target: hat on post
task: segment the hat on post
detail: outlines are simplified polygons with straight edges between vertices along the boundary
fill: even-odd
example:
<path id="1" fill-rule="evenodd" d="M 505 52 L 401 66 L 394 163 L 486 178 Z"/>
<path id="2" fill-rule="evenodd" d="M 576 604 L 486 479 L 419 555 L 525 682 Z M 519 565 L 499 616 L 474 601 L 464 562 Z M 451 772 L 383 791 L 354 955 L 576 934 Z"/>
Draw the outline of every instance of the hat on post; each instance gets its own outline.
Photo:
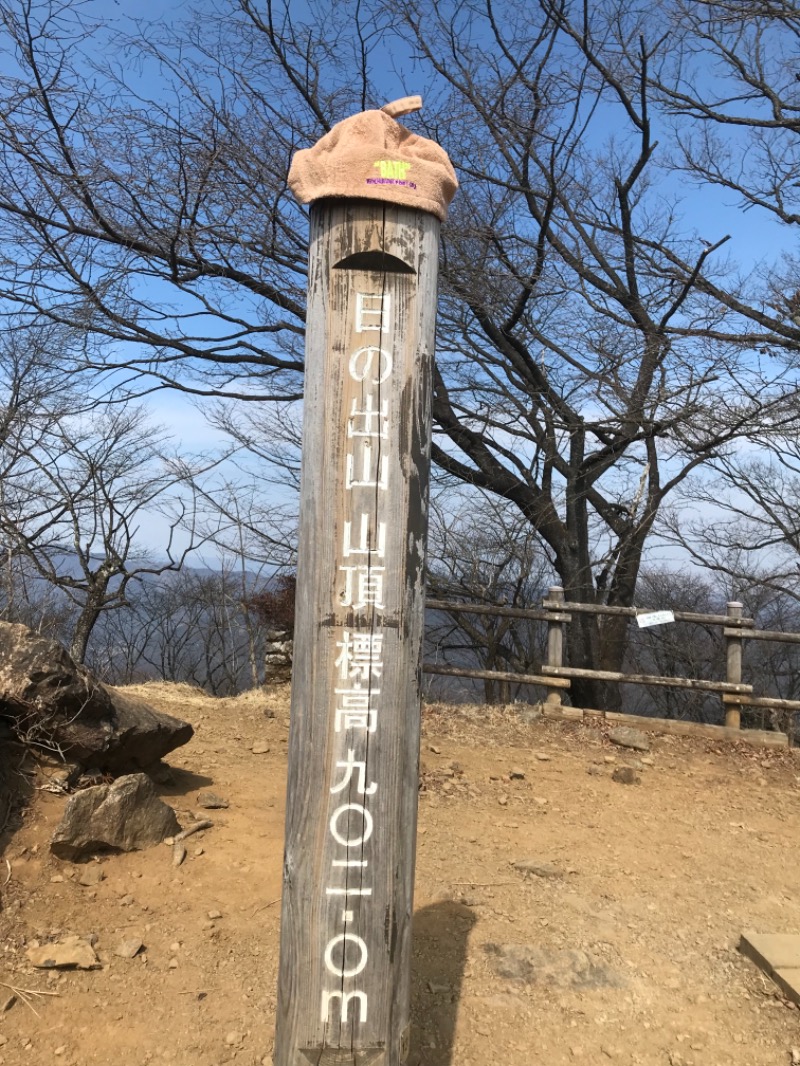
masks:
<path id="1" fill-rule="evenodd" d="M 305 204 L 326 197 L 367 198 L 391 203 L 432 213 L 443 221 L 459 183 L 447 153 L 436 142 L 415 134 L 396 121 L 396 117 L 419 110 L 422 106 L 421 96 L 411 96 L 388 104 L 379 110 L 369 110 L 350 117 L 337 124 L 312 147 L 295 152 L 288 176 L 289 186 L 299 202 Z"/>

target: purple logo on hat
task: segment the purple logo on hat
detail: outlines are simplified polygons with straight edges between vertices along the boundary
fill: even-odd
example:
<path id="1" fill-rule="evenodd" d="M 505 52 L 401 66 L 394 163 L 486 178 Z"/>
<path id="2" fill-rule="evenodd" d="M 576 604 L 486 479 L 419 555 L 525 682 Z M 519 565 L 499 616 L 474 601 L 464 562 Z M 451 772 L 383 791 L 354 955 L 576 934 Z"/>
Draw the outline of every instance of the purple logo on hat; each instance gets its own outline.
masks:
<path id="1" fill-rule="evenodd" d="M 386 185 L 401 186 L 413 189 L 417 188 L 416 183 L 411 181 L 387 178 L 368 178 L 365 183 L 372 185 Z"/>

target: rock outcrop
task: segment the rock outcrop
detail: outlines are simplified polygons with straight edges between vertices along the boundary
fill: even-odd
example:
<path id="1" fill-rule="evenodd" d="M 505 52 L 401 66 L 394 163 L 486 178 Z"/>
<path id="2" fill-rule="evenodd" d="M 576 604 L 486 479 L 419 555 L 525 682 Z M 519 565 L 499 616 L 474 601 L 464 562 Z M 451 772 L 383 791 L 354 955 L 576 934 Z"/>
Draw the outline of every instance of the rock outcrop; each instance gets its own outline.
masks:
<path id="1" fill-rule="evenodd" d="M 155 711 L 143 701 L 104 686 L 85 668 L 76 664 L 59 644 L 36 634 L 23 625 L 0 623 L 0 722 L 5 722 L 21 742 L 35 748 L 51 751 L 85 768 L 95 768 L 121 773 L 143 770 L 189 740 L 193 733 L 191 725 L 179 719 Z"/>

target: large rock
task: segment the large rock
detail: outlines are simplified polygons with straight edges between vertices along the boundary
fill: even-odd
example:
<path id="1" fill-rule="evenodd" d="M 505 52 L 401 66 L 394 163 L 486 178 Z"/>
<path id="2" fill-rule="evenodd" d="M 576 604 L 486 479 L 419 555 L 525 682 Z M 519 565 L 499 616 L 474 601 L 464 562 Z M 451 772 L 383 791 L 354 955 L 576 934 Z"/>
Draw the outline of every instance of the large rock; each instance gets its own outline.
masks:
<path id="1" fill-rule="evenodd" d="M 112 701 L 111 731 L 104 750 L 84 761 L 85 766 L 99 766 L 116 773 L 151 767 L 172 750 L 187 743 L 193 735 L 193 727 L 185 721 L 155 710 L 142 700 L 117 690 L 107 691 Z"/>
<path id="2" fill-rule="evenodd" d="M 180 828 L 174 811 L 157 796 L 153 783 L 145 773 L 122 776 L 111 785 L 100 785 L 78 792 L 69 798 L 61 822 L 55 831 L 51 843 L 51 850 L 57 857 L 73 861 L 99 850 L 110 848 L 125 851 L 141 850 L 158 844 L 166 838 L 179 832 Z"/>
<path id="3" fill-rule="evenodd" d="M 65 758 L 86 768 L 95 767 L 117 773 L 145 769 L 190 739 L 193 733 L 191 725 L 171 716 L 157 712 L 140 700 L 104 687 L 83 667 L 76 664 L 61 646 L 18 624 L 0 623 L 0 719 L 5 719 L 24 743 L 58 752 Z"/>

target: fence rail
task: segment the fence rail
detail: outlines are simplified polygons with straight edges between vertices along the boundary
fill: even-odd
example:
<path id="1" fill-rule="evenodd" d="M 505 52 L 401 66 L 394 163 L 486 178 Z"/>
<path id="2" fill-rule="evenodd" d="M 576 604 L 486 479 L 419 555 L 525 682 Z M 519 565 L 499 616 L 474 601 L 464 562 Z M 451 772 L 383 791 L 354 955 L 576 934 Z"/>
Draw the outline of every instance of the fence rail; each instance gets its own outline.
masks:
<path id="1" fill-rule="evenodd" d="M 533 674 L 486 670 L 425 662 L 424 673 L 540 685 L 547 690 L 546 703 L 552 711 L 561 707 L 562 692 L 570 687 L 570 679 L 588 679 L 629 684 L 672 687 L 719 693 L 725 715 L 725 727 L 740 730 L 742 709 L 782 712 L 788 727 L 795 712 L 800 711 L 800 700 L 781 699 L 753 694 L 753 686 L 742 681 L 743 646 L 745 639 L 800 644 L 800 634 L 756 629 L 754 619 L 742 616 L 743 605 L 737 601 L 729 601 L 725 615 L 674 611 L 674 621 L 720 627 L 726 644 L 726 678 L 711 680 L 588 669 L 568 666 L 563 663 L 564 632 L 575 614 L 635 617 L 646 612 L 637 608 L 566 602 L 563 588 L 551 587 L 540 609 L 515 608 L 510 606 L 430 599 L 427 603 L 427 609 L 453 614 L 462 613 L 540 621 L 547 623 L 547 655 L 540 674 Z M 792 730 L 787 728 L 791 744 Z"/>

